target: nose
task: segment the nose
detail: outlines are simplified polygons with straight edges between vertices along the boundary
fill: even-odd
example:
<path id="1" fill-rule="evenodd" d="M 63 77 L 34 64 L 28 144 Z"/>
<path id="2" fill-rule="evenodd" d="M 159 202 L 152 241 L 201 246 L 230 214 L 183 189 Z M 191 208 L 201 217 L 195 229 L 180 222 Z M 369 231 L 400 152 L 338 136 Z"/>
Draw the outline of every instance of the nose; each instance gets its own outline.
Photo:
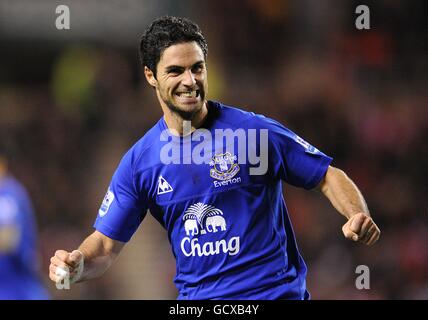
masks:
<path id="1" fill-rule="evenodd" d="M 183 77 L 182 84 L 186 86 L 191 87 L 195 85 L 196 84 L 195 75 L 191 70 L 188 70 L 184 72 Z"/>

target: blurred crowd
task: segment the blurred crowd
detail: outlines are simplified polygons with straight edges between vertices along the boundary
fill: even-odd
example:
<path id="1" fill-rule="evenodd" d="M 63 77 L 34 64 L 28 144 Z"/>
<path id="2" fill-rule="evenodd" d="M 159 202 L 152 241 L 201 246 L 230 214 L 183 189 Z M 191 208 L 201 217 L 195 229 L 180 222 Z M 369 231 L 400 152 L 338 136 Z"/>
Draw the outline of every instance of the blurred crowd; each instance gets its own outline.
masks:
<path id="1" fill-rule="evenodd" d="M 355 24 L 357 1 L 300 1 L 260 0 L 230 1 L 223 0 L 212 2 L 187 1 L 180 7 L 163 13 L 187 16 L 200 25 L 209 43 L 208 67 L 209 81 L 209 98 L 269 116 L 281 122 L 334 159 L 333 165 L 343 169 L 359 186 L 382 233 L 380 241 L 371 248 L 346 241 L 340 232 L 344 220 L 321 194 L 285 186 L 284 194 L 302 254 L 308 265 L 308 288 L 314 299 L 428 299 L 428 293 L 428 167 L 428 149 L 425 140 L 428 135 L 427 77 L 428 65 L 423 1 L 379 1 L 369 5 L 371 12 L 371 30 L 356 30 Z M 50 257 L 56 249 L 73 250 L 90 232 L 111 177 L 124 152 L 162 116 L 153 90 L 145 83 L 137 56 L 138 38 L 132 48 L 90 43 L 50 44 L 36 42 L 18 43 L 10 39 L 4 39 L 8 49 L 0 53 L 0 137 L 14 142 L 11 170 L 27 188 L 33 200 L 39 228 L 39 243 L 43 277 L 54 299 L 175 299 L 176 293 L 173 282 L 175 266 L 166 233 L 149 215 L 110 271 L 100 279 L 77 285 L 70 291 L 57 290 L 47 277 Z M 368 265 L 370 272 L 370 290 L 358 290 L 355 286 L 357 265 Z"/>

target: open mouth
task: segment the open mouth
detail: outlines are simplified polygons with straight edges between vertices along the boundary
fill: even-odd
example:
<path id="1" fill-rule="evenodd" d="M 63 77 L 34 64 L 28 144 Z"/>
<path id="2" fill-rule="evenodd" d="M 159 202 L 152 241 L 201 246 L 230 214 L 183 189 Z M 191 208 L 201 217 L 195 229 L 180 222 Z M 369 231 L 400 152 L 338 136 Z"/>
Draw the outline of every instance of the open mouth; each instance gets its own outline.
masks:
<path id="1" fill-rule="evenodd" d="M 175 93 L 175 95 L 181 98 L 198 98 L 200 95 L 200 90 L 194 90 L 192 91 L 187 91 L 179 92 Z"/>

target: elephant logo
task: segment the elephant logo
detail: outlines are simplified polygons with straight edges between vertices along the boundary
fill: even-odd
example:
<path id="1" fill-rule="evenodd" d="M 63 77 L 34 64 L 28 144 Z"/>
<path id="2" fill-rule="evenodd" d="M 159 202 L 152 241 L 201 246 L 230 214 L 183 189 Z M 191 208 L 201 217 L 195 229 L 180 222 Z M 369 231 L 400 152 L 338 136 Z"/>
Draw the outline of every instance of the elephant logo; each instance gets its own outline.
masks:
<path id="1" fill-rule="evenodd" d="M 217 215 L 213 216 L 211 216 L 207 217 L 205 225 L 208 232 L 218 232 L 217 227 L 219 227 L 221 231 L 225 231 L 226 229 L 226 223 L 225 219 L 221 216 Z M 211 228 L 211 229 L 209 228 L 210 226 Z"/>
<path id="2" fill-rule="evenodd" d="M 185 231 L 187 236 L 194 236 L 200 234 L 202 235 L 208 232 L 213 233 L 220 231 L 226 231 L 226 221 L 223 217 L 223 212 L 219 209 L 213 206 L 204 204 L 200 202 L 190 206 L 185 212 L 183 216 L 184 226 Z"/>
<path id="3" fill-rule="evenodd" d="M 199 231 L 198 224 L 196 219 L 187 219 L 184 224 L 186 235 L 193 235 L 191 236 L 197 235 Z"/>

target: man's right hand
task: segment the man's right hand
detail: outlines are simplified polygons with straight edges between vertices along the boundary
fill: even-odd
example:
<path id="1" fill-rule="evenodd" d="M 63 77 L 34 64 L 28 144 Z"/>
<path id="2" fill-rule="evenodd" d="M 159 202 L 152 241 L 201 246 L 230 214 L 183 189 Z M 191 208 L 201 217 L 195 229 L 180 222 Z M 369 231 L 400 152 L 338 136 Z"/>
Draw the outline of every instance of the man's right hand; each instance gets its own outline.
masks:
<path id="1" fill-rule="evenodd" d="M 62 281 L 65 277 L 69 277 L 70 284 L 78 281 L 82 275 L 84 263 L 84 257 L 82 252 L 78 250 L 75 250 L 71 252 L 68 252 L 64 250 L 57 250 L 54 255 L 50 260 L 51 263 L 49 267 L 49 276 L 52 281 L 56 283 Z"/>

